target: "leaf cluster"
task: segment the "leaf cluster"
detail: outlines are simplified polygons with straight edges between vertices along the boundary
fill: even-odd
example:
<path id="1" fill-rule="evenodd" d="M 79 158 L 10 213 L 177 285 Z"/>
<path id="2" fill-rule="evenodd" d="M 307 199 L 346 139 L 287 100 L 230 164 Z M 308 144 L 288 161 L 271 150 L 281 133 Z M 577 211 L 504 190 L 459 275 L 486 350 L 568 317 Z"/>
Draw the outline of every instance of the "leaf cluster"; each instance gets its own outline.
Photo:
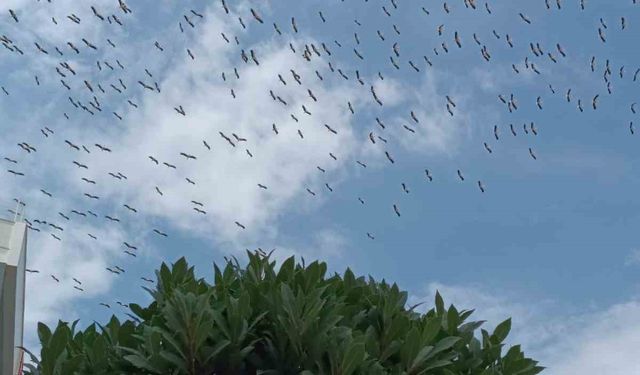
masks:
<path id="1" fill-rule="evenodd" d="M 504 341 L 511 329 L 511 320 L 500 323 L 492 333 L 480 328 L 483 322 L 468 320 L 474 311 L 458 310 L 452 305 L 447 308 L 439 293 L 435 298 L 435 307 L 422 314 L 415 311 L 417 306 L 407 307 L 408 294 L 396 285 L 356 276 L 349 268 L 342 274 L 327 275 L 326 263 L 316 262 L 306 265 L 289 258 L 278 267 L 268 254 L 247 251 L 248 262 L 242 267 L 237 260 L 228 261 L 222 270 L 214 264 L 212 285 L 197 276 L 184 258 L 171 265 L 163 264 L 157 272 L 156 287 L 148 290 L 154 301 L 146 307 L 131 303 L 132 320 L 121 321 L 114 316 L 105 326 L 95 323 L 80 331 L 75 323 L 59 322 L 53 331 L 41 322 L 38 327 L 41 349 L 39 358 L 29 352 L 32 362 L 25 373 L 35 375 L 100 374 L 298 374 L 302 375 L 323 374 L 339 375 L 368 374 L 418 375 L 423 374 L 450 375 L 535 375 L 543 370 L 535 361 L 526 357 L 518 345 L 505 350 Z"/>

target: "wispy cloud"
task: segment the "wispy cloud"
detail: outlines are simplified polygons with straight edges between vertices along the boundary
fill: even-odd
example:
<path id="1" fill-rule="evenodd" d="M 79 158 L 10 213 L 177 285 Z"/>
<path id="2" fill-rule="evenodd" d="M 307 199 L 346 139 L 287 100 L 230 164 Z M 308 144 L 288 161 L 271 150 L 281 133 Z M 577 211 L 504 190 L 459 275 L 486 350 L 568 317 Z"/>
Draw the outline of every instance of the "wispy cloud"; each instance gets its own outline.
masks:
<path id="1" fill-rule="evenodd" d="M 346 103 L 366 105 L 356 91 L 341 83 L 324 83 L 316 79 L 314 72 L 320 63 L 304 63 L 288 49 L 269 44 L 255 47 L 261 66 L 253 64 L 237 67 L 240 79 L 236 79 L 233 66 L 228 59 L 238 50 L 229 47 L 220 36 L 222 21 L 211 14 L 194 50 L 195 62 L 186 57 L 175 65 L 161 84 L 163 94 L 146 96 L 141 103 L 141 111 L 130 111 L 126 134 L 105 141 L 116 145 L 114 152 L 91 158 L 92 170 L 102 174 L 118 165 L 129 178 L 124 185 L 102 184 L 97 187 L 98 194 L 113 198 L 122 198 L 139 207 L 145 207 L 145 214 L 168 219 L 182 228 L 230 240 L 261 233 L 261 226 L 270 225 L 281 210 L 286 210 L 294 199 L 308 198 L 305 188 L 320 190 L 325 182 L 330 182 L 332 174 L 344 167 L 363 142 L 356 138 Z M 192 208 L 191 200 L 203 203 L 208 215 L 199 215 Z M 175 170 L 152 162 L 147 156 L 178 166 Z M 295 83 L 290 68 L 303 77 L 304 86 Z M 270 98 L 270 90 L 287 102 L 286 106 Z M 188 116 L 179 116 L 173 108 L 182 105 Z M 287 78 L 287 87 L 278 82 L 278 73 Z M 180 152 L 196 156 L 197 160 L 186 160 Z M 311 90 L 321 104 L 311 99 L 306 89 Z M 220 132 L 231 138 L 235 147 L 222 138 Z M 219 72 L 225 72 L 228 83 L 222 83 Z M 335 129 L 337 134 L 329 133 L 324 123 Z M 242 223 L 248 229 L 240 230 L 234 221 Z M 314 166 L 321 166 L 328 172 L 321 174 Z M 237 142 L 233 134 L 247 140 Z M 329 153 L 338 156 L 338 160 L 331 160 Z M 156 193 L 155 186 L 162 190 L 162 196 Z M 304 114 L 303 105 L 313 116 Z M 296 45 L 302 45 L 304 41 L 295 40 Z M 213 149 L 207 150 L 204 141 Z M 187 177 L 196 184 L 187 183 Z"/>
<path id="2" fill-rule="evenodd" d="M 463 108 L 468 99 L 464 91 L 441 92 L 445 86 L 441 85 L 443 78 L 430 71 L 422 76 L 421 83 L 416 88 L 406 89 L 410 91 L 403 98 L 407 108 L 412 108 L 418 123 L 410 116 L 410 111 L 400 114 L 394 121 L 397 125 L 393 134 L 399 140 L 401 145 L 409 151 L 427 154 L 454 154 L 459 146 L 468 134 L 468 110 Z M 446 94 L 450 96 L 454 104 L 449 104 L 444 98 Z M 415 133 L 407 130 L 401 125 L 406 125 L 415 130 Z M 448 113 L 447 104 L 452 113 Z"/>
<path id="3" fill-rule="evenodd" d="M 580 374 L 601 374 L 622 375 L 640 373 L 640 363 L 635 360 L 637 353 L 637 348 L 640 343 L 640 301 L 632 300 L 628 302 L 614 305 L 602 311 L 582 318 L 580 324 L 558 338 L 557 342 L 549 348 L 549 367 L 554 373 L 563 375 Z"/>
<path id="4" fill-rule="evenodd" d="M 630 252 L 630 253 L 625 260 L 624 264 L 627 266 L 631 266 L 640 265 L 640 249 L 635 249 Z"/>

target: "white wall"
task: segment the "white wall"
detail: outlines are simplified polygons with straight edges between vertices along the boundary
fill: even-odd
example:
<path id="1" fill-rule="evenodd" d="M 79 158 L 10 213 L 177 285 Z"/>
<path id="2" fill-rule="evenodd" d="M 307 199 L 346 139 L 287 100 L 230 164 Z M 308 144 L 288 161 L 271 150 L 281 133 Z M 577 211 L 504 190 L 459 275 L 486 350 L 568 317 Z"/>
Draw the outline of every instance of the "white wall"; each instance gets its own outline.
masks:
<path id="1" fill-rule="evenodd" d="M 11 375 L 16 373 L 20 353 L 15 346 L 21 346 L 23 341 L 24 290 L 26 257 L 26 226 L 22 223 L 14 223 L 0 220 L 0 264 L 2 280 L 0 280 L 0 375 Z"/>
<path id="2" fill-rule="evenodd" d="M 4 220 L 0 219 L 0 251 L 6 250 L 5 251 L 9 250 L 11 235 L 13 228 L 13 223 L 8 222 Z"/>

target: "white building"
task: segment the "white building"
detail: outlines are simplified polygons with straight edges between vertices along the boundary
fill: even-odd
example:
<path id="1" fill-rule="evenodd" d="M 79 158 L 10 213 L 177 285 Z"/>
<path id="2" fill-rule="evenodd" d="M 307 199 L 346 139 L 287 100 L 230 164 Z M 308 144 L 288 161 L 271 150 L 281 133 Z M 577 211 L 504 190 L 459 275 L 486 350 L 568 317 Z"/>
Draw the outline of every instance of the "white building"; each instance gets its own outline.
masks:
<path id="1" fill-rule="evenodd" d="M 0 375 L 12 375 L 21 373 L 22 351 L 16 347 L 23 345 L 23 326 L 25 291 L 25 268 L 26 262 L 27 228 L 24 223 L 0 219 Z"/>

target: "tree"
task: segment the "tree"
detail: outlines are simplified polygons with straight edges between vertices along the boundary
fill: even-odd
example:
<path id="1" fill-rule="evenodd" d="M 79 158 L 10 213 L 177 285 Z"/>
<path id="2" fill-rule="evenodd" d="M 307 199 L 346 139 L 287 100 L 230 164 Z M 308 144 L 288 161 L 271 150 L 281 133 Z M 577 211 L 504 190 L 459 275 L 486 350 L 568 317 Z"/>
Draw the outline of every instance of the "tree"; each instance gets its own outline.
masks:
<path id="1" fill-rule="evenodd" d="M 170 267 L 164 264 L 156 271 L 157 283 L 154 289 L 147 289 L 154 301 L 147 307 L 131 304 L 132 319 L 122 322 L 114 316 L 105 326 L 95 323 L 82 330 L 77 329 L 77 321 L 71 324 L 60 321 L 54 331 L 41 323 L 37 326 L 41 346 L 40 359 L 28 351 L 33 363 L 28 365 L 27 374 L 57 375 L 78 374 L 328 374 L 342 375 L 363 374 L 423 374 L 534 375 L 544 370 L 534 360 L 526 358 L 519 346 L 513 346 L 503 354 L 504 342 L 511 328 L 511 319 L 498 325 L 492 334 L 480 328 L 483 322 L 467 322 L 473 311 L 459 311 L 452 305 L 446 308 L 441 296 L 436 294 L 435 307 L 423 314 L 416 312 L 417 306 L 407 307 L 407 292 L 401 291 L 396 285 L 355 276 L 349 268 L 343 274 L 326 277 L 327 265 L 318 261 L 305 266 L 289 257 L 278 269 L 268 254 L 248 251 L 248 264 L 243 268 L 235 258 L 220 269 L 214 263 L 214 285 L 197 278 L 183 257 Z"/>

